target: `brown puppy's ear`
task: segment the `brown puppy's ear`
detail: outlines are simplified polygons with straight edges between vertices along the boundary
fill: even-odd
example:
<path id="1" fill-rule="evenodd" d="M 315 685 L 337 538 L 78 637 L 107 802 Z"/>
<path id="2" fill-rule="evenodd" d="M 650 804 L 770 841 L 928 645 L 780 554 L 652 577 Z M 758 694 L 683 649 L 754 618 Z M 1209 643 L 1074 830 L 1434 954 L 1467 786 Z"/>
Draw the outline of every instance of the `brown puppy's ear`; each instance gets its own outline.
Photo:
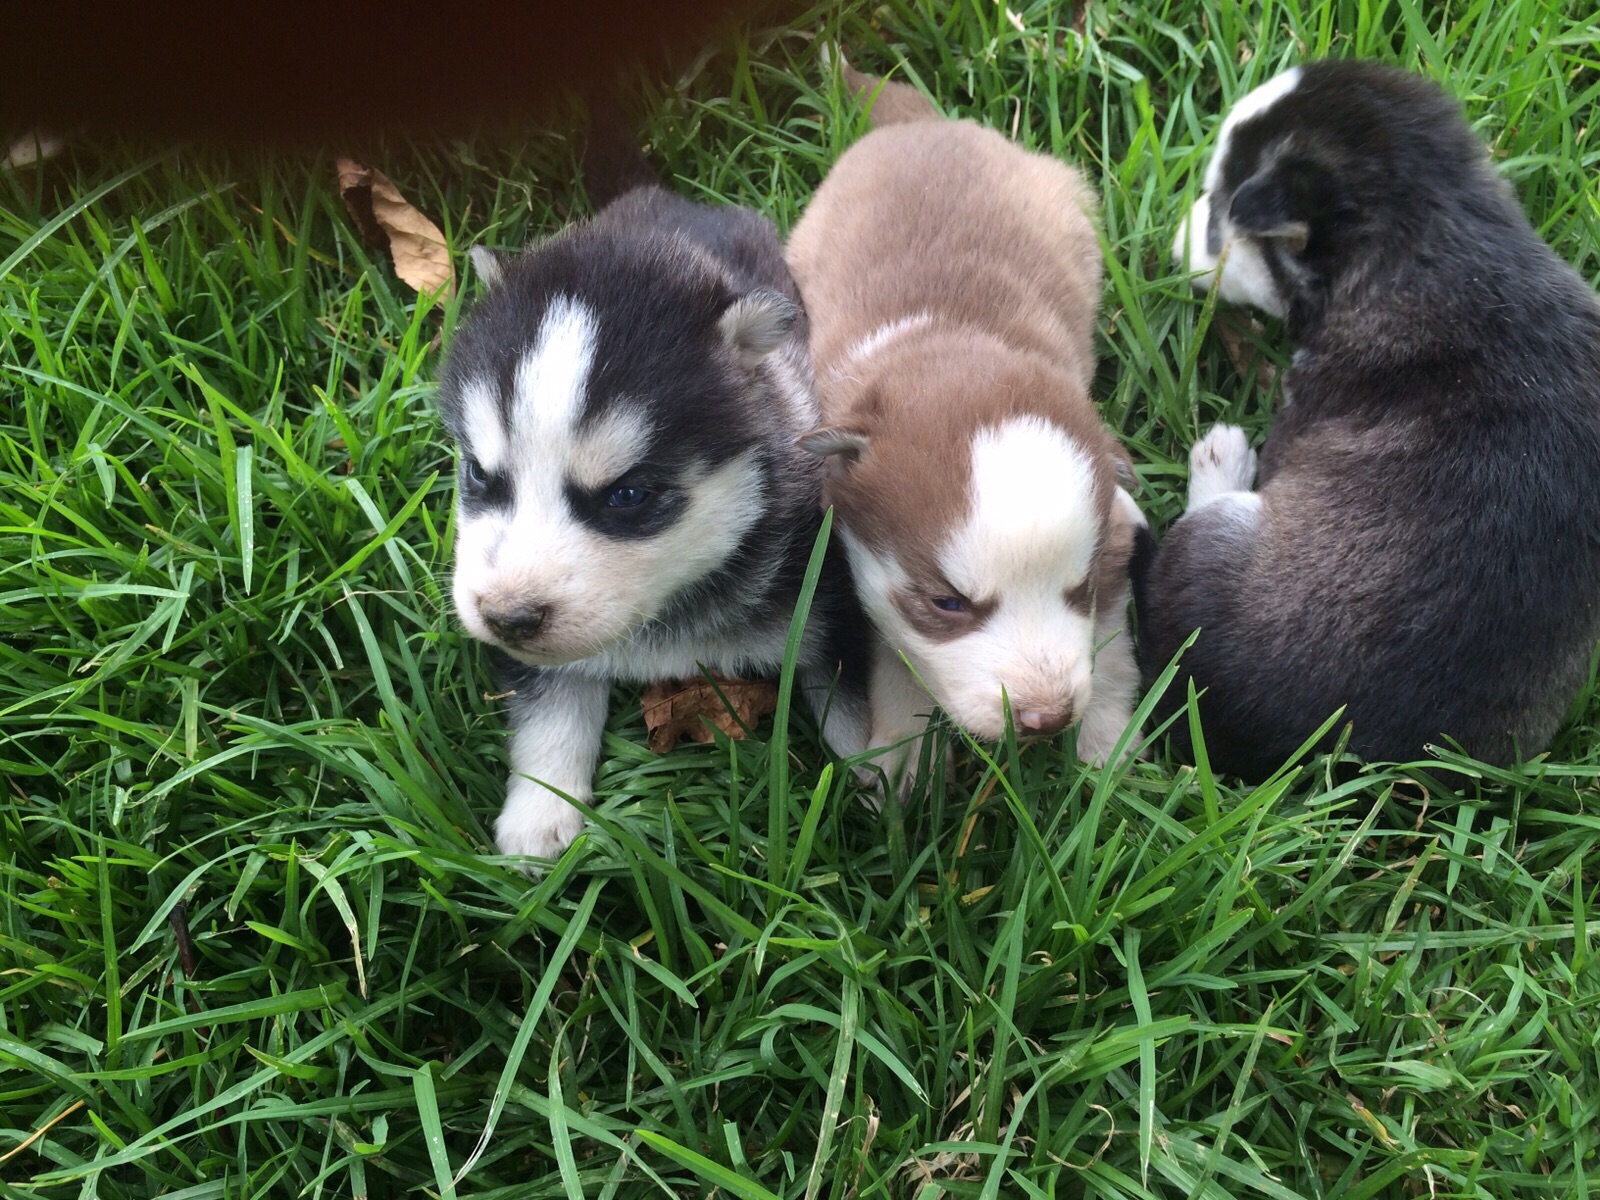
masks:
<path id="1" fill-rule="evenodd" d="M 734 301 L 719 319 L 718 328 L 746 367 L 753 367 L 779 347 L 792 330 L 799 316 L 799 309 L 793 302 L 774 290 L 759 288 Z"/>
<path id="2" fill-rule="evenodd" d="M 1137 487 L 1138 480 L 1133 468 L 1132 459 L 1124 447 L 1112 438 L 1110 454 L 1115 481 L 1121 486 L 1131 491 Z"/>
<path id="3" fill-rule="evenodd" d="M 797 438 L 799 448 L 824 458 L 836 458 L 847 463 L 854 462 L 870 446 L 870 437 L 865 431 L 839 426 L 821 426 Z"/>
<path id="4" fill-rule="evenodd" d="M 475 245 L 469 249 L 468 256 L 474 271 L 485 288 L 492 289 L 500 283 L 510 256 L 483 245 Z"/>

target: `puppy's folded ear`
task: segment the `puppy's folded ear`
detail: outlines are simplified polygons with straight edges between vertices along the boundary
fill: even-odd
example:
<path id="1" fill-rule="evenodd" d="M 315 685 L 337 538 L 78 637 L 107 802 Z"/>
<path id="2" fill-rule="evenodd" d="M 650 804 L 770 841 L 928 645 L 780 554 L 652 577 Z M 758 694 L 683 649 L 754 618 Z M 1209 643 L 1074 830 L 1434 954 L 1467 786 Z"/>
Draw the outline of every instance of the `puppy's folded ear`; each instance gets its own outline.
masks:
<path id="1" fill-rule="evenodd" d="M 1295 254 L 1303 251 L 1308 241 L 1314 200 L 1311 191 L 1313 184 L 1311 171 L 1289 159 L 1276 163 L 1248 179 L 1234 192 L 1228 212 L 1228 223 L 1237 230 L 1257 239 L 1283 240 Z"/>
<path id="2" fill-rule="evenodd" d="M 797 441 L 799 448 L 824 458 L 841 457 L 844 462 L 854 462 L 870 445 L 870 436 L 863 431 L 840 426 L 821 426 L 801 436 Z"/>
<path id="3" fill-rule="evenodd" d="M 485 288 L 493 288 L 501 282 L 505 268 L 510 256 L 483 245 L 475 245 L 469 249 L 468 255 L 473 269 Z"/>
<path id="4" fill-rule="evenodd" d="M 1135 473 L 1131 457 L 1121 444 L 1113 439 L 1108 439 L 1110 443 L 1109 451 L 1115 480 L 1123 489 L 1132 489 L 1137 487 L 1139 482 Z"/>
<path id="5" fill-rule="evenodd" d="M 799 318 L 799 308 L 786 297 L 771 289 L 759 288 L 734 301 L 718 320 L 719 329 L 745 366 L 753 367 L 782 344 Z"/>

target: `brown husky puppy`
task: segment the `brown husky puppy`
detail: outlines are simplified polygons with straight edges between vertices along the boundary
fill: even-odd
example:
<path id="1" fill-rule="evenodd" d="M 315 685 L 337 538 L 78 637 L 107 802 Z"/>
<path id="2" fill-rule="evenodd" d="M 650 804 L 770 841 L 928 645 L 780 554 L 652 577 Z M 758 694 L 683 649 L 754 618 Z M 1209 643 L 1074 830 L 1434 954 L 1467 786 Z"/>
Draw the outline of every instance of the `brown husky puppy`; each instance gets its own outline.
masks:
<path id="1" fill-rule="evenodd" d="M 911 87 L 864 77 L 846 67 L 846 80 L 874 101 L 873 129 L 838 160 L 790 238 L 788 258 L 810 315 L 822 423 L 801 444 L 831 459 L 825 500 L 833 505 L 861 598 L 880 638 L 871 682 L 874 746 L 886 746 L 920 730 L 931 699 L 976 737 L 997 739 L 1010 721 L 1021 735 L 1051 734 L 1077 721 L 1079 756 L 1103 763 L 1125 731 L 1138 678 L 1126 621 L 1132 531 L 1144 521 L 1118 478 L 1128 478 L 1126 454 L 1102 425 L 1088 395 L 1101 271 L 1092 193 L 1075 170 L 970 122 L 946 120 Z M 881 760 L 896 776 L 904 752 Z"/>

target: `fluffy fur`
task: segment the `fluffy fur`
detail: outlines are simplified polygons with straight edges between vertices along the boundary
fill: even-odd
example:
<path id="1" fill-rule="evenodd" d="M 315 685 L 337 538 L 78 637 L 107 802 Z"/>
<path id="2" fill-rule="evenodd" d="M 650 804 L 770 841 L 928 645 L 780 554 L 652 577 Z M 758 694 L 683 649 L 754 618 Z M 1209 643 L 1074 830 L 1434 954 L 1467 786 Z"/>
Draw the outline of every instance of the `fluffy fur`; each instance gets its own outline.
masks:
<path id="1" fill-rule="evenodd" d="M 1359 62 L 1318 62 L 1284 73 L 1242 100 L 1224 122 L 1201 196 L 1177 238 L 1176 254 L 1224 297 L 1283 316 L 1298 348 L 1284 380 L 1284 405 L 1256 462 L 1240 430 L 1218 426 L 1192 450 L 1189 509 L 1136 572 L 1144 673 L 1158 673 L 1193 630 L 1201 631 L 1159 713 L 1171 713 L 1194 680 L 1210 762 L 1245 777 L 1270 773 L 1342 705 L 1353 751 L 1370 760 L 1406 760 L 1446 737 L 1485 761 L 1502 762 L 1546 748 L 1588 670 L 1600 613 L 1600 306 L 1586 285 L 1542 243 L 1452 100 L 1431 82 L 1393 69 Z M 1188 731 L 1181 720 L 1173 738 L 1188 753 Z"/>
<path id="2" fill-rule="evenodd" d="M 1143 521 L 1118 479 L 1128 460 L 1101 424 L 1088 396 L 1101 269 L 1091 194 L 1074 170 L 969 122 L 944 120 L 915 90 L 845 71 L 852 85 L 874 99 L 873 129 L 829 173 L 790 238 L 788 259 L 810 307 L 823 422 L 802 443 L 831 460 L 825 497 L 835 508 L 863 604 L 881 637 L 872 680 L 873 745 L 886 747 L 921 729 L 933 700 L 971 733 L 990 740 L 1003 734 L 1009 716 L 1019 734 L 1050 734 L 1079 721 L 1078 749 L 1087 758 L 1106 759 L 1128 722 L 1137 673 L 1125 620 L 1132 530 Z M 882 759 L 893 774 L 904 755 Z"/>
<path id="3" fill-rule="evenodd" d="M 791 616 L 820 524 L 821 466 L 794 443 L 816 420 L 804 319 L 772 225 L 749 210 L 696 206 L 653 185 L 629 190 L 591 219 L 514 258 L 477 250 L 473 260 L 490 286 L 450 345 L 440 383 L 440 407 L 460 450 L 454 600 L 468 632 L 494 647 L 509 690 L 511 777 L 495 837 L 504 853 L 554 856 L 577 835 L 588 800 L 612 684 L 694 675 L 703 669 L 744 676 L 772 673 L 780 666 Z M 826 719 L 825 736 L 844 754 L 865 748 L 865 652 L 844 556 L 833 553 L 818 591 L 800 654 L 800 687 Z"/>

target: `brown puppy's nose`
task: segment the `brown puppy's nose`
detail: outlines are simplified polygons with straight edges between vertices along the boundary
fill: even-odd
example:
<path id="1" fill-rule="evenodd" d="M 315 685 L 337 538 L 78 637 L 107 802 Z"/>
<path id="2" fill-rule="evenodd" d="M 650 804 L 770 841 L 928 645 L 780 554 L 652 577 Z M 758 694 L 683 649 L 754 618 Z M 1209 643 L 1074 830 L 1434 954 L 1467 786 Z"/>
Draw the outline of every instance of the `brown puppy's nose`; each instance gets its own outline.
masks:
<path id="1" fill-rule="evenodd" d="M 1047 735 L 1056 733 L 1065 728 L 1070 720 L 1070 713 L 1063 711 L 1022 710 L 1016 715 L 1016 724 L 1019 729 L 1028 733 L 1038 735 Z"/>
<path id="2" fill-rule="evenodd" d="M 526 643 L 536 637 L 549 612 L 548 605 L 502 606 L 484 603 L 480 605 L 481 616 L 498 641 L 510 644 Z"/>

